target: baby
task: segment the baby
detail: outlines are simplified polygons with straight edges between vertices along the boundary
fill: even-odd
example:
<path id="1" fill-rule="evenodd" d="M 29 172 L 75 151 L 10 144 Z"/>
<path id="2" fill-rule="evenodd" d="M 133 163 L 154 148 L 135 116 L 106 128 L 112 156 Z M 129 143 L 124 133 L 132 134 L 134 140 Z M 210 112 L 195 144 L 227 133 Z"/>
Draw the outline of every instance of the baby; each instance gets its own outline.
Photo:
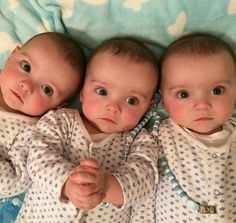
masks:
<path id="1" fill-rule="evenodd" d="M 63 34 L 54 32 L 49 32 L 36 35 L 20 47 L 18 45 L 13 51 L 5 63 L 0 74 L 0 124 L 1 128 L 0 141 L 0 177 L 1 181 L 0 186 L 0 198 L 7 198 L 22 193 L 28 188 L 29 183 L 26 167 L 27 147 L 21 145 L 21 138 L 18 138 L 18 134 L 35 125 L 39 117 L 49 110 L 63 106 L 67 100 L 76 94 L 79 90 L 83 77 L 85 62 L 84 56 L 82 50 L 76 42 Z M 7 206 L 11 200 L 16 201 L 16 198 L 0 200 L 0 222 L 11 222 L 4 218 L 12 213 L 7 213 Z M 12 149 L 13 145 L 17 150 Z"/>
<path id="2" fill-rule="evenodd" d="M 156 207 L 154 212 L 156 218 L 153 222 L 169 223 L 174 222 L 229 223 L 235 222 L 236 218 L 236 134 L 236 119 L 232 117 L 236 95 L 236 57 L 229 44 L 217 37 L 209 34 L 194 33 L 182 37 L 171 44 L 165 51 L 162 57 L 161 72 L 161 90 L 164 106 L 170 117 L 163 121 L 158 132 L 154 132 L 157 138 L 158 147 L 160 158 L 159 164 L 160 178 L 153 201 Z M 148 202 L 133 211 L 133 223 L 136 218 L 141 218 L 140 213 L 146 214 L 151 212 L 148 208 L 154 206 Z"/>

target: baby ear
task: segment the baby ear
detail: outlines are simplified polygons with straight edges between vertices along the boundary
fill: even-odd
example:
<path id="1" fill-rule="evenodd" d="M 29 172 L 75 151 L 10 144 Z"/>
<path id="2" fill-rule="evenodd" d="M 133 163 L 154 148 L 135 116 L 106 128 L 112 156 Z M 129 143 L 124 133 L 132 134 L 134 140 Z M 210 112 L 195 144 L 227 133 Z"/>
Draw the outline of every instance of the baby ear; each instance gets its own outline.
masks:
<path id="1" fill-rule="evenodd" d="M 12 51 L 8 58 L 7 59 L 8 61 L 11 57 L 12 56 L 18 51 L 19 51 L 20 47 L 21 46 L 16 46 Z"/>
<path id="2" fill-rule="evenodd" d="M 12 54 L 17 53 L 15 52 L 19 51 L 20 47 L 21 48 L 20 46 L 16 46 L 11 53 Z"/>

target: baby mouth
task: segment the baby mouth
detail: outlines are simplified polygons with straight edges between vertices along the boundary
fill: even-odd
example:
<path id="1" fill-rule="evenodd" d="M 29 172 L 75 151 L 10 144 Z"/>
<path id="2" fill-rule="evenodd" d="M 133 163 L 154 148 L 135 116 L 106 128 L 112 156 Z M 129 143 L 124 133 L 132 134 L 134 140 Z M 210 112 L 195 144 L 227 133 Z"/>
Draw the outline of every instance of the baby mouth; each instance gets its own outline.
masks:
<path id="1" fill-rule="evenodd" d="M 212 118 L 206 117 L 202 117 L 195 120 L 196 121 L 207 121 L 212 120 Z"/>
<path id="2" fill-rule="evenodd" d="M 100 118 L 103 120 L 110 123 L 115 124 L 116 124 L 116 122 L 109 118 Z"/>
<path id="3" fill-rule="evenodd" d="M 15 91 L 11 90 L 11 91 L 16 98 L 19 99 L 19 100 L 23 105 L 24 103 L 22 99 L 19 94 L 18 95 Z"/>

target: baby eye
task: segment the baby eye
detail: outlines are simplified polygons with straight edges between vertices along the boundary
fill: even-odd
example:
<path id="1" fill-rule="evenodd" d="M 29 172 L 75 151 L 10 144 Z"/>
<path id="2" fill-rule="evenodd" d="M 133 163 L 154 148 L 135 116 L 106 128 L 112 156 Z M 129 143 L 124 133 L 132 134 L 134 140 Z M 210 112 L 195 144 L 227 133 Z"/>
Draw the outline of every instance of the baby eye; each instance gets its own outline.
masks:
<path id="1" fill-rule="evenodd" d="M 31 67 L 29 63 L 25 61 L 22 61 L 21 64 L 22 69 L 28 73 L 30 73 L 31 69 Z"/>
<path id="2" fill-rule="evenodd" d="M 178 93 L 177 96 L 177 97 L 181 99 L 187 98 L 191 95 L 186 91 L 182 91 Z"/>
<path id="3" fill-rule="evenodd" d="M 51 96 L 53 94 L 53 90 L 50 86 L 44 85 L 46 86 L 42 86 L 42 89 L 45 94 L 49 96 Z"/>
<path id="4" fill-rule="evenodd" d="M 224 88 L 220 86 L 216 86 L 218 87 L 214 87 L 211 92 L 211 94 L 217 95 L 221 95 L 224 91 Z"/>
<path id="5" fill-rule="evenodd" d="M 97 88 L 96 91 L 99 95 L 105 96 L 109 94 L 107 92 L 106 89 L 102 88 L 101 88 Z"/>
<path id="6" fill-rule="evenodd" d="M 130 98 L 126 98 L 126 103 L 127 103 L 131 105 L 135 105 L 139 103 L 137 102 L 139 102 L 137 98 L 133 97 L 128 97 Z"/>

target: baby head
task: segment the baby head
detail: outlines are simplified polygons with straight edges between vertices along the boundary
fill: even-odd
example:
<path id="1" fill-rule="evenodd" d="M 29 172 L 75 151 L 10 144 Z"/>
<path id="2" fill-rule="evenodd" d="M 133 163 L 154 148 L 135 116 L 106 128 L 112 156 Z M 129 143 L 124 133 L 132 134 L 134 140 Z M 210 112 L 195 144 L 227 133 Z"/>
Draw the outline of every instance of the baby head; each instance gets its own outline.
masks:
<path id="1" fill-rule="evenodd" d="M 20 47 L 18 46 L 15 48 L 5 63 L 0 75 L 1 99 L 1 106 L 7 110 L 13 112 L 25 114 L 31 116 L 40 116 L 49 110 L 57 107 L 63 104 L 67 100 L 75 95 L 79 91 L 83 77 L 85 62 L 84 54 L 79 45 L 72 39 L 63 34 L 54 32 L 48 32 L 39 34 L 33 37 Z"/>
<path id="2" fill-rule="evenodd" d="M 200 134 L 210 134 L 219 131 L 224 123 L 230 118 L 233 112 L 236 95 L 236 57 L 233 50 L 228 43 L 217 37 L 209 34 L 193 33 L 182 37 L 178 39 L 169 46 L 164 53 L 161 60 L 161 89 L 163 100 L 163 104 L 171 119 L 180 125 Z"/>
<path id="3" fill-rule="evenodd" d="M 158 79 L 158 67 L 155 58 L 150 50 L 146 48 L 143 44 L 138 41 L 131 38 L 113 38 L 104 42 L 95 49 L 90 56 L 87 67 L 84 84 L 81 92 L 82 110 L 84 116 L 90 125 L 90 132 L 102 132 L 109 133 L 130 130 L 137 125 L 144 113 L 149 109 L 151 104 L 152 104 L 154 95 L 157 89 Z"/>

